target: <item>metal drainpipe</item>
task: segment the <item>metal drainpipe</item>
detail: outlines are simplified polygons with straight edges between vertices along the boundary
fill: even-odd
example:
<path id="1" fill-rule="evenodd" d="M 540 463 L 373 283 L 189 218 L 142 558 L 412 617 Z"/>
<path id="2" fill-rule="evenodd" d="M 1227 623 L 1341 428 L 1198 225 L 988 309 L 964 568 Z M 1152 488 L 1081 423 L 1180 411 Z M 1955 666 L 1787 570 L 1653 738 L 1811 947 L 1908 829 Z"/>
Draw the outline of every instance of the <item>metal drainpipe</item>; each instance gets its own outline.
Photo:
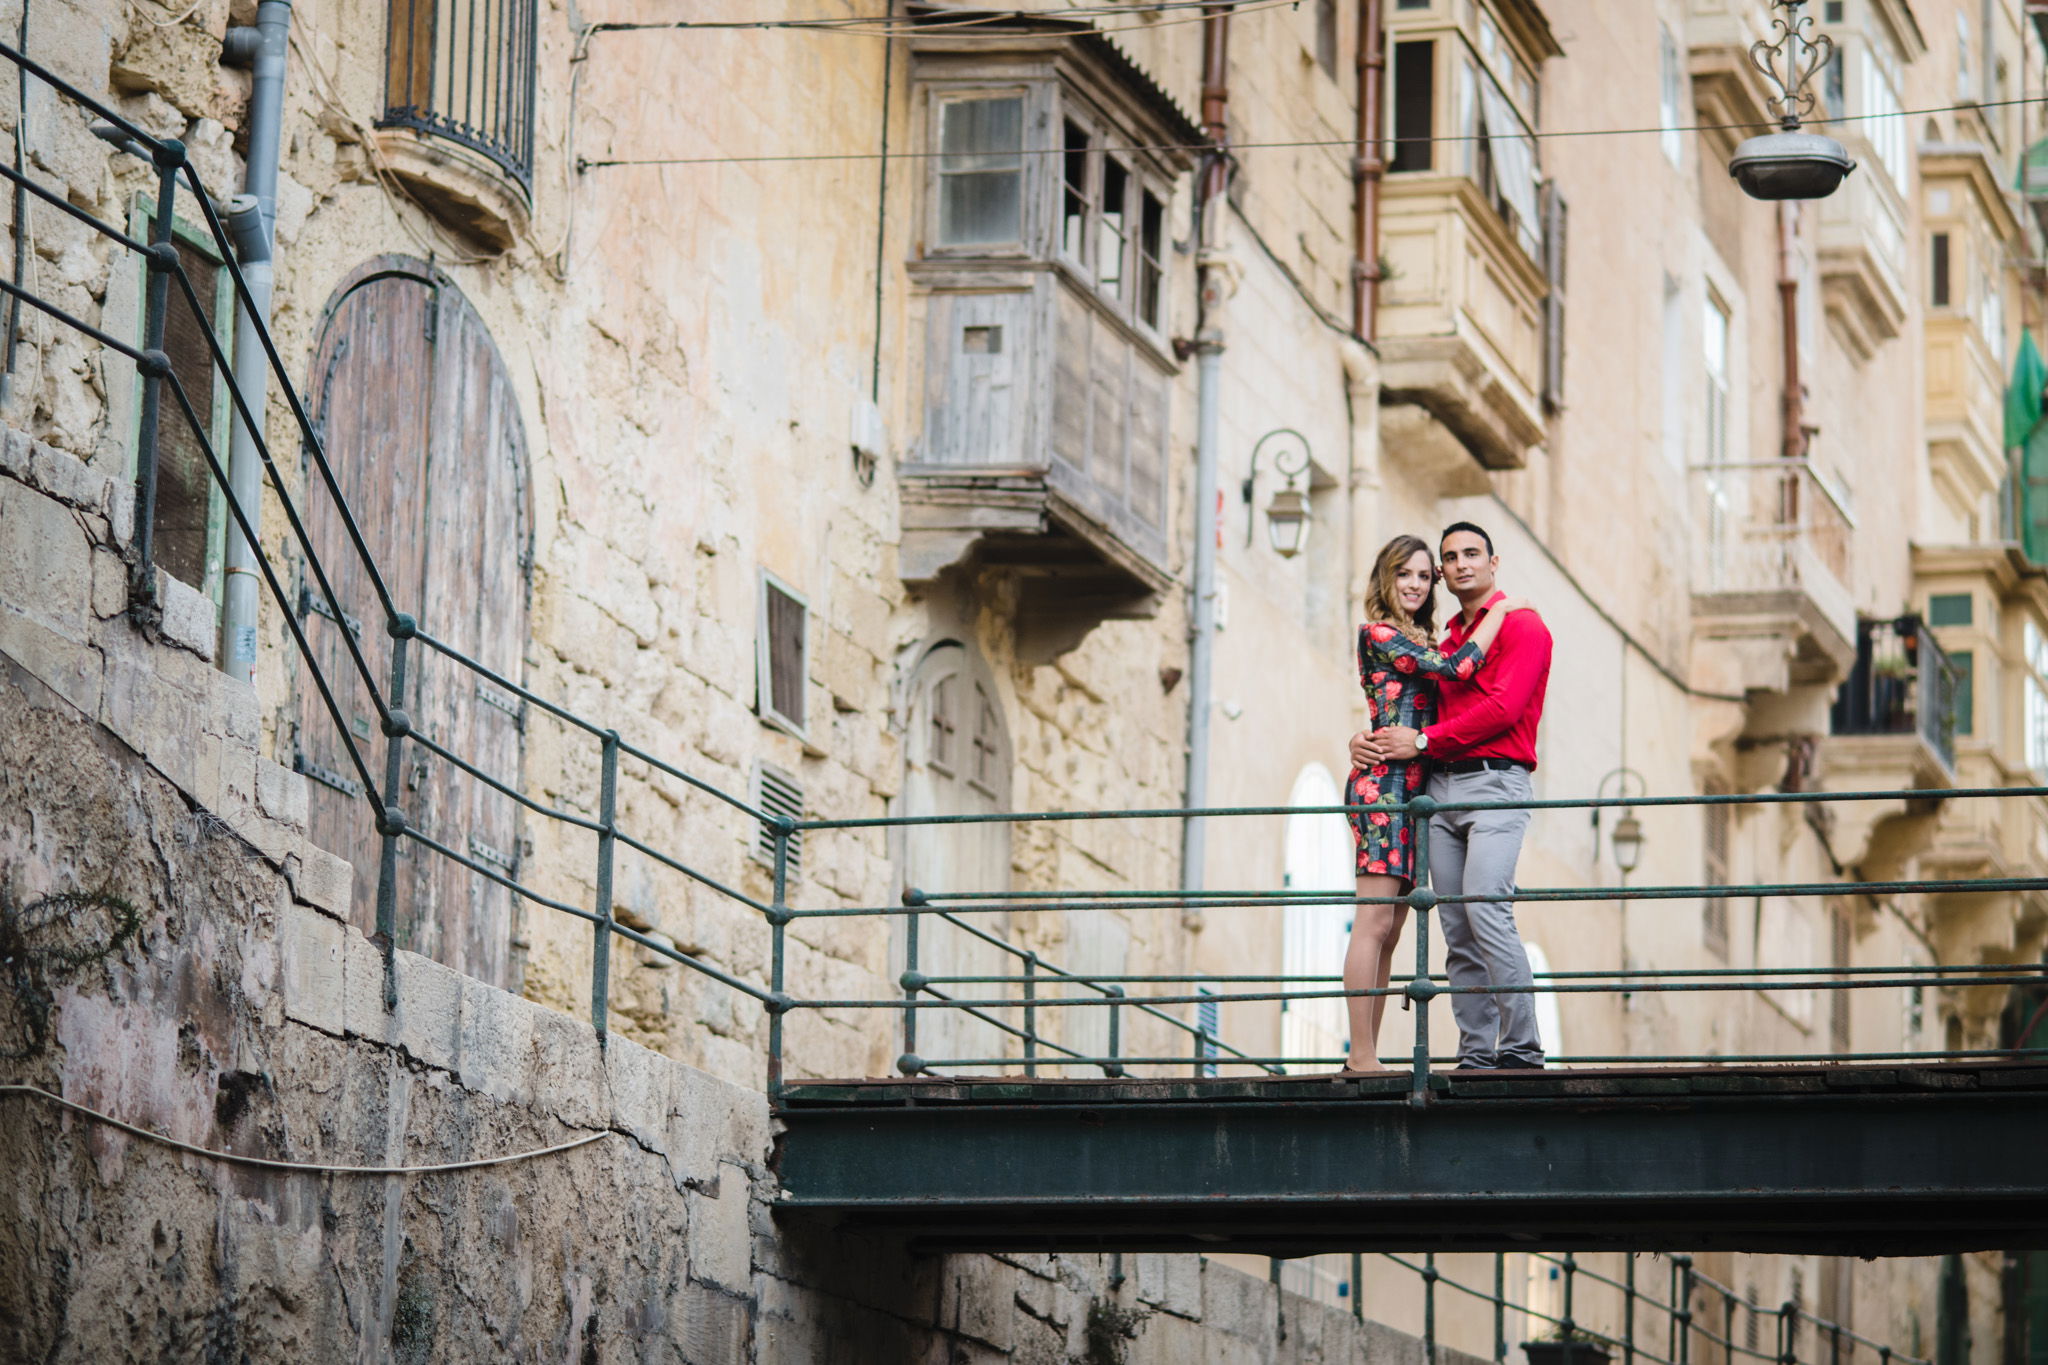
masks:
<path id="1" fill-rule="evenodd" d="M 1197 465 L 1189 669 L 1189 719 L 1184 809 L 1206 806 L 1212 710 L 1217 551 L 1216 518 L 1220 460 L 1218 426 L 1222 332 L 1209 321 L 1213 306 L 1220 301 L 1212 269 L 1205 263 L 1200 265 L 1200 320 L 1196 338 L 1198 400 Z M 1213 147 L 1197 184 L 1197 260 L 1202 263 L 1215 218 L 1207 209 L 1227 192 L 1228 10 L 1209 10 L 1203 27 L 1202 132 Z M 1180 883 L 1185 891 L 1201 890 L 1204 884 L 1207 821 L 1193 817 L 1184 823 Z M 1190 923 L 1199 925 L 1199 909 L 1183 910 Z"/>
<path id="2" fill-rule="evenodd" d="M 273 248 L 291 0 L 260 0 L 255 25 L 230 28 L 223 45 L 223 62 L 253 68 L 244 192 L 230 201 L 227 223 L 249 294 L 238 302 L 233 362 L 235 383 L 259 423 L 267 411 L 268 364 L 257 330 L 268 323 L 274 278 Z M 222 656 L 224 672 L 245 682 L 254 683 L 259 586 L 254 550 L 231 521 L 226 549 Z M 262 465 L 257 448 L 259 433 L 250 431 L 237 414 L 232 426 L 228 493 L 254 524 L 260 524 Z"/>
<path id="3" fill-rule="evenodd" d="M 1794 264 L 1799 217 L 1798 205 L 1789 202 L 1779 204 L 1778 288 L 1780 293 L 1783 354 L 1783 456 L 1794 460 L 1804 455 L 1807 447 L 1803 403 L 1803 382 L 1800 365 L 1798 311 L 1799 286 Z"/>
<path id="4" fill-rule="evenodd" d="M 1380 192 L 1385 169 L 1382 126 L 1385 55 L 1381 0 L 1360 0 L 1356 66 L 1358 95 L 1353 171 L 1355 184 L 1354 201 L 1353 334 L 1368 343 L 1376 340 L 1378 288 L 1382 275 L 1379 263 Z"/>

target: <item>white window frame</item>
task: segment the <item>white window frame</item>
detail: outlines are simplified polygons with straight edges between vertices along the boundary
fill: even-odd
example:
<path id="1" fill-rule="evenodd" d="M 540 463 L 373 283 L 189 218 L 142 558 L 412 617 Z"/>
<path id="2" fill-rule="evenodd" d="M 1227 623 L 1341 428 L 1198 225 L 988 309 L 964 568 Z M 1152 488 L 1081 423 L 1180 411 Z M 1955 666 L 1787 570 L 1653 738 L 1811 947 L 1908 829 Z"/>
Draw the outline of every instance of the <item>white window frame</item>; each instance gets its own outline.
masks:
<path id="1" fill-rule="evenodd" d="M 1170 265 L 1172 185 L 1137 154 L 1110 150 L 1144 142 L 1070 86 L 1057 80 L 987 82 L 935 81 L 927 85 L 929 146 L 923 258 L 931 260 L 1051 261 L 1069 282 L 1146 335 L 1161 350 L 1171 330 L 1171 292 L 1167 286 Z M 940 242 L 939 223 L 943 157 L 937 156 L 945 107 L 956 102 L 1021 97 L 1025 103 L 1019 238 L 1012 242 L 950 245 Z M 1101 278 L 1105 227 L 1101 208 L 1105 166 L 1112 159 L 1128 176 L 1126 222 L 1121 235 L 1125 263 L 1114 289 Z M 1089 144 L 1081 192 L 1086 206 L 1078 253 L 1066 241 L 1066 130 L 1070 123 L 1086 134 Z M 1159 273 L 1154 319 L 1139 310 L 1146 257 L 1143 248 L 1144 205 L 1148 197 L 1159 207 L 1160 248 L 1151 261 Z M 1034 129 L 1051 130 L 1035 136 L 1059 151 L 1057 155 L 1035 155 Z"/>
<path id="2" fill-rule="evenodd" d="M 2022 718 L 2023 745 L 2027 765 L 2040 778 L 2048 779 L 2048 639 L 2037 624 L 2030 620 L 2024 625 L 2023 638 L 2024 696 Z"/>
<path id="3" fill-rule="evenodd" d="M 1878 50 L 1872 41 L 1866 40 L 1857 44 L 1858 64 L 1855 97 L 1862 115 L 1864 134 L 1896 187 L 1904 193 L 1909 180 L 1908 141 L 1906 120 L 1898 90 L 1897 62 Z"/>
<path id="4" fill-rule="evenodd" d="M 1967 9 L 1957 9 L 1956 16 L 1957 58 L 1956 65 L 1956 97 L 1961 100 L 1973 100 L 1978 98 L 1979 93 L 1975 86 L 1973 63 L 1975 41 L 1971 19 Z"/>
<path id="5" fill-rule="evenodd" d="M 1660 57 L 1660 144 L 1665 156 L 1673 167 L 1682 169 L 1684 160 L 1683 107 L 1684 74 L 1677 44 L 1668 26 L 1660 22 L 1659 27 Z"/>
<path id="6" fill-rule="evenodd" d="M 1705 447 L 1702 462 L 1710 466 L 1725 465 L 1731 461 L 1732 409 L 1733 405 L 1732 362 L 1734 327 L 1733 312 L 1710 286 L 1707 291 L 1702 319 L 1702 374 L 1705 381 L 1706 410 L 1703 414 L 1702 433 Z M 1715 320 L 1720 319 L 1720 355 L 1717 365 L 1713 343 Z"/>
<path id="7" fill-rule="evenodd" d="M 1051 255 L 1068 279 L 1117 315 L 1148 333 L 1156 342 L 1168 334 L 1167 248 L 1172 234 L 1167 218 L 1171 205 L 1171 192 L 1133 156 L 1105 149 L 1132 144 L 1109 119 L 1062 89 L 1057 125 L 1062 149 L 1052 189 Z M 1079 253 L 1068 250 L 1066 133 L 1069 123 L 1085 133 L 1089 142 L 1082 184 L 1078 188 L 1084 204 Z M 1126 175 L 1125 224 L 1120 234 L 1110 234 L 1104 221 L 1103 198 L 1107 167 L 1112 160 Z M 1148 197 L 1160 207 L 1161 244 L 1158 254 L 1147 259 L 1143 249 L 1144 206 Z M 1138 307 L 1146 260 L 1158 269 L 1156 318 L 1147 319 Z M 1116 236 L 1124 259 L 1115 289 L 1100 275 L 1106 236 Z"/>
<path id="8" fill-rule="evenodd" d="M 804 613 L 803 630 L 800 637 L 798 666 L 799 704 L 808 713 L 810 603 L 807 597 L 765 568 L 760 571 L 757 592 L 756 638 L 756 713 L 763 722 L 808 742 L 807 715 L 792 717 L 781 712 L 774 704 L 772 644 L 769 631 L 769 594 L 771 589 L 796 603 Z"/>

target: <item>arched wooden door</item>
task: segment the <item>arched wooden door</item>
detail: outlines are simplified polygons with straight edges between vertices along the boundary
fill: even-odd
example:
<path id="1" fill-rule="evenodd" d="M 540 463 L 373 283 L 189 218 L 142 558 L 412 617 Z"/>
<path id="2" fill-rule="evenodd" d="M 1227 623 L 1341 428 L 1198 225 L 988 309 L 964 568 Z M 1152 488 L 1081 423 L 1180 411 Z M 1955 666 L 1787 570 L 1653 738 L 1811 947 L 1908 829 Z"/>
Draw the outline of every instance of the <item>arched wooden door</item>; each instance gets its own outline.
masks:
<path id="1" fill-rule="evenodd" d="M 480 317 L 452 283 L 421 261 L 386 256 L 357 270 L 329 302 L 314 350 L 308 399 L 336 480 L 398 609 L 414 616 L 423 630 L 507 678 L 522 680 L 531 562 L 525 437 L 507 370 Z M 343 605 L 337 622 L 307 570 L 298 608 L 315 657 L 341 702 L 348 727 L 380 783 L 385 773 L 385 741 L 347 652 L 344 629 L 358 638 L 380 688 L 389 688 L 391 645 L 373 587 L 352 547 L 341 515 L 309 466 L 307 520 L 314 545 Z M 512 894 L 500 885 L 409 840 L 400 840 L 396 889 L 397 944 L 493 984 L 511 987 Z M 524 707 L 473 672 L 415 645 L 410 651 L 404 706 L 418 732 L 510 785 L 520 780 Z M 310 677 L 302 675 L 298 689 L 297 767 L 312 778 L 311 833 L 319 844 L 348 858 L 356 869 L 352 917 L 366 933 L 374 931 L 380 844 L 344 747 Z M 396 800 L 410 824 L 445 846 L 510 875 L 518 868 L 519 824 L 514 803 L 415 744 L 407 743 Z"/>
<path id="2" fill-rule="evenodd" d="M 946 641 L 933 646 L 918 664 L 910 687 L 903 812 L 912 816 L 1000 813 L 1009 806 L 1010 746 L 992 684 L 961 643 Z M 929 891 L 1001 894 L 1010 888 L 1010 825 L 993 822 L 906 827 L 903 859 L 905 885 Z M 988 1059 L 1017 1054 L 1016 1039 L 990 1024 L 951 1009 L 921 1011 L 916 1050 L 946 1071 L 990 1071 L 995 1067 L 959 1067 L 947 1064 L 960 1059 Z M 928 975 L 1013 975 L 1021 970 L 1019 960 L 952 923 L 927 915 L 920 921 L 918 969 Z M 1008 913 L 961 913 L 962 921 L 1007 942 Z M 1016 993 L 997 986 L 941 985 L 937 989 L 954 998 L 986 998 Z M 991 1013 L 1014 1024 L 1009 1010 Z"/>

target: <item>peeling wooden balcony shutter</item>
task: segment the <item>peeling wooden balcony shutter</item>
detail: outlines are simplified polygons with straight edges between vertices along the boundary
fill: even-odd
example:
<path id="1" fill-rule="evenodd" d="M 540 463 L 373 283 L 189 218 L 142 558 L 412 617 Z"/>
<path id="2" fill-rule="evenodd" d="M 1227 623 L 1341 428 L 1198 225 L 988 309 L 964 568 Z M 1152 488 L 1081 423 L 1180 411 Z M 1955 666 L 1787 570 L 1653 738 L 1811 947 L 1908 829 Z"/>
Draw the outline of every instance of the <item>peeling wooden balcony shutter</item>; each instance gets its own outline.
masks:
<path id="1" fill-rule="evenodd" d="M 1548 289 L 1544 304 L 1543 400 L 1547 411 L 1554 413 L 1563 408 L 1565 345 L 1565 307 L 1567 202 L 1553 181 L 1545 181 L 1543 197 L 1544 266 Z"/>

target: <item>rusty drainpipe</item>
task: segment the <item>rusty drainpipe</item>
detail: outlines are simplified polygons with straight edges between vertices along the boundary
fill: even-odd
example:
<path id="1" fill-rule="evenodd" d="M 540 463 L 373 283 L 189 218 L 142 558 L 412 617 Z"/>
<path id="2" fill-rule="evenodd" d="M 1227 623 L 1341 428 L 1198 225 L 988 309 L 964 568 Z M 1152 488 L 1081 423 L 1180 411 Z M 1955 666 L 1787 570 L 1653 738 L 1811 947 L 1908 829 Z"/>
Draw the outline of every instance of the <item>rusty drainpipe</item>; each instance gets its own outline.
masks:
<path id="1" fill-rule="evenodd" d="M 1808 435 L 1805 423 L 1798 320 L 1799 286 L 1793 263 L 1799 217 L 1797 204 L 1786 202 L 1779 205 L 1778 289 L 1780 294 L 1783 361 L 1782 434 L 1782 456 L 1787 460 L 1798 460 L 1807 453 Z M 1780 487 L 1780 524 L 1794 528 L 1802 522 L 1802 481 L 1789 470 Z"/>
<path id="2" fill-rule="evenodd" d="M 1793 263 L 1798 223 L 1797 204 L 1780 203 L 1779 210 L 1778 287 L 1780 295 L 1783 356 L 1783 456 L 1788 459 L 1798 459 L 1806 454 L 1808 437 L 1805 427 L 1802 378 L 1800 367 L 1798 315 L 1798 282 Z"/>
<path id="3" fill-rule="evenodd" d="M 1199 190 L 1199 198 L 1204 205 L 1220 196 L 1226 187 L 1228 170 L 1227 145 L 1228 69 L 1229 30 L 1231 11 L 1227 6 L 1205 8 L 1203 29 L 1202 130 L 1204 138 L 1212 147 Z"/>
<path id="4" fill-rule="evenodd" d="M 1353 224 L 1355 257 L 1352 270 L 1354 287 L 1352 329 L 1355 336 L 1368 343 L 1376 341 L 1378 290 L 1382 275 L 1379 259 L 1380 196 L 1385 167 L 1382 125 L 1385 58 L 1383 23 L 1383 0 L 1360 0 L 1356 63 L 1358 98 L 1356 116 L 1356 141 L 1353 171 L 1355 186 Z"/>

